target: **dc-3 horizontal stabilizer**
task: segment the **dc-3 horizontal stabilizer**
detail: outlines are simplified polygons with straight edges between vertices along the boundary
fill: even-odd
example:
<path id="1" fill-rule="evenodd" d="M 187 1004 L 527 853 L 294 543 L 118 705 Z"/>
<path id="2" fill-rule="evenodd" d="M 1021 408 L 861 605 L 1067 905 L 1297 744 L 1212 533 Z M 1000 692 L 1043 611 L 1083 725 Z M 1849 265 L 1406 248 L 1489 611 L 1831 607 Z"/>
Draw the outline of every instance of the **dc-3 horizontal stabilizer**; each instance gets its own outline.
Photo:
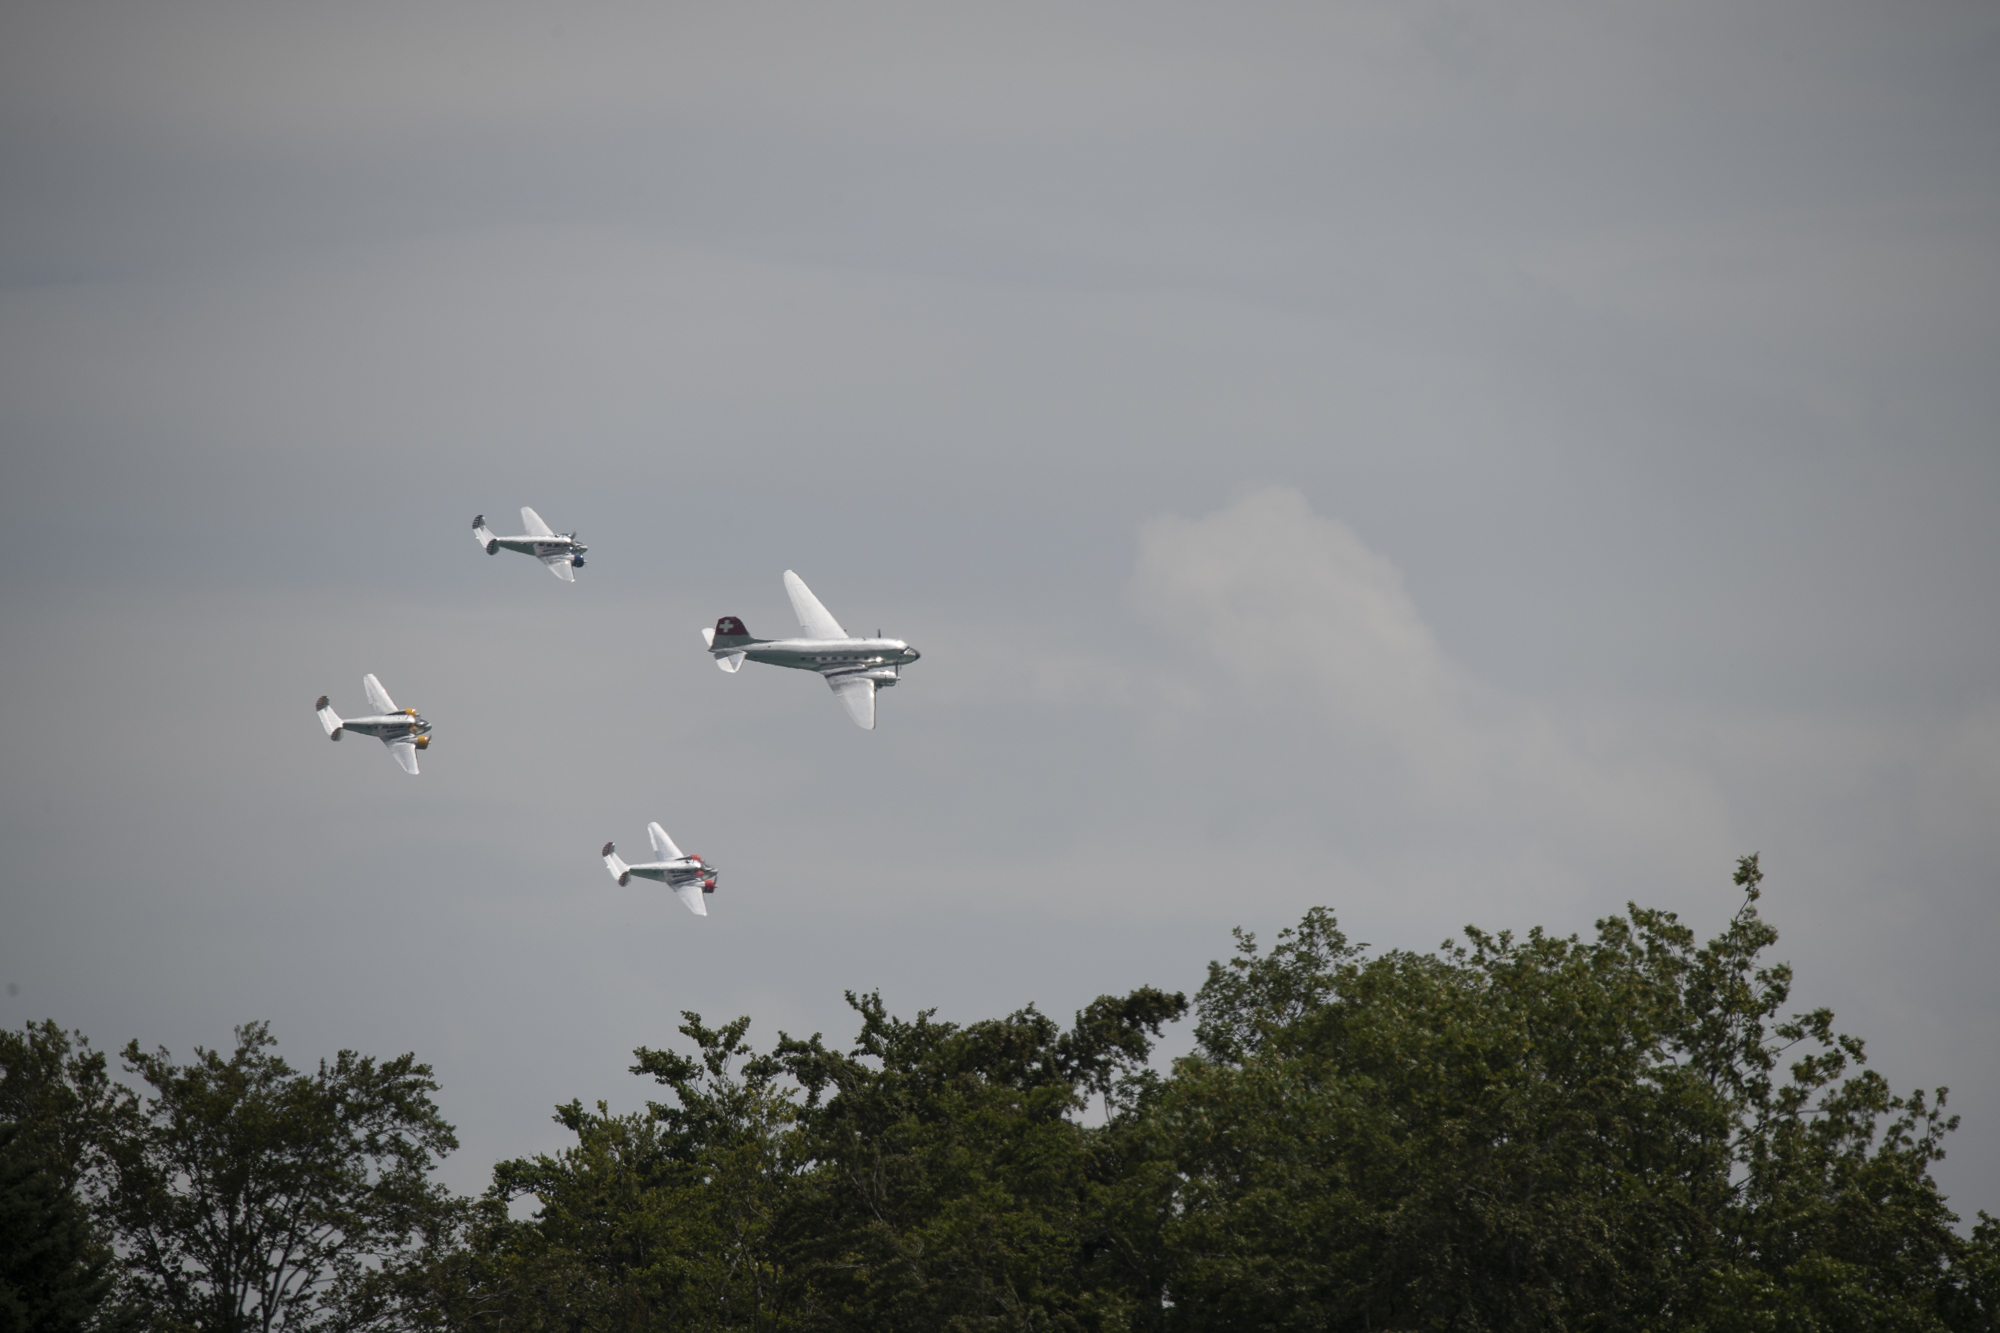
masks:
<path id="1" fill-rule="evenodd" d="M 712 629 L 702 629 L 705 644 L 721 671 L 737 673 L 745 660 L 820 673 L 860 728 L 874 729 L 876 691 L 898 684 L 901 667 L 918 660 L 921 654 L 903 640 L 883 638 L 859 638 L 848 635 L 793 570 L 784 572 L 784 583 L 803 633 L 794 639 L 764 640 L 753 637 L 739 618 L 724 615 Z"/>
<path id="2" fill-rule="evenodd" d="M 406 772 L 415 776 L 418 772 L 417 752 L 429 748 L 432 726 L 412 709 L 397 709 L 377 678 L 370 673 L 363 678 L 364 691 L 376 715 L 344 720 L 331 707 L 327 696 L 321 695 L 315 706 L 321 725 L 330 739 L 337 742 L 348 731 L 378 737 Z"/>
<path id="3" fill-rule="evenodd" d="M 658 822 L 648 824 L 648 835 L 657 859 L 645 863 L 629 864 L 619 857 L 614 843 L 604 843 L 601 854 L 609 873 L 620 886 L 626 886 L 634 876 L 662 882 L 669 886 L 683 905 L 698 916 L 707 916 L 704 895 L 716 892 L 717 868 L 696 855 L 684 855 Z"/>
<path id="4" fill-rule="evenodd" d="M 556 577 L 566 582 L 574 582 L 574 571 L 585 566 L 583 555 L 589 548 L 578 540 L 576 532 L 556 534 L 531 507 L 523 507 L 520 512 L 525 533 L 515 536 L 498 536 L 487 529 L 484 514 L 475 516 L 472 524 L 475 541 L 490 555 L 504 549 L 532 555 L 545 564 Z"/>

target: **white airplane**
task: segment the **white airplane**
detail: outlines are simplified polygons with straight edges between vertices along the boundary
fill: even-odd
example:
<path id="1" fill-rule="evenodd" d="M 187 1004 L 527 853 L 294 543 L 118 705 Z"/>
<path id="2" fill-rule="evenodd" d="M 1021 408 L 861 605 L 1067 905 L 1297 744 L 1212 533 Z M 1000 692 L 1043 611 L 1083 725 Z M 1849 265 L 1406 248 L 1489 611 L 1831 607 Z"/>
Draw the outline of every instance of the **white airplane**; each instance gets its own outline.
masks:
<path id="1" fill-rule="evenodd" d="M 404 770 L 413 776 L 419 772 L 416 752 L 429 748 L 431 725 L 412 709 L 397 709 L 376 676 L 367 673 L 363 681 L 365 692 L 377 715 L 354 719 L 343 719 L 330 707 L 328 696 L 322 695 L 316 705 L 318 718 L 330 739 L 337 742 L 345 731 L 374 736 L 381 740 Z"/>
<path id="2" fill-rule="evenodd" d="M 664 882 L 670 886 L 683 905 L 696 915 L 707 916 L 703 895 L 714 893 L 716 885 L 716 867 L 704 864 L 701 857 L 683 855 L 658 822 L 648 824 L 648 835 L 658 860 L 639 864 L 628 864 L 617 855 L 615 844 L 607 841 L 601 854 L 610 873 L 620 886 L 628 884 L 633 876 Z"/>
<path id="3" fill-rule="evenodd" d="M 583 555 L 589 548 L 577 540 L 574 532 L 565 535 L 554 533 L 532 508 L 523 507 L 520 512 L 526 533 L 519 536 L 498 537 L 486 528 L 484 514 L 476 516 L 472 524 L 476 542 L 490 555 L 504 549 L 533 555 L 542 561 L 556 577 L 567 582 L 574 582 L 574 569 L 584 567 Z"/>
<path id="4" fill-rule="evenodd" d="M 804 635 L 793 639 L 761 640 L 750 636 L 742 621 L 734 616 L 723 616 L 713 628 L 701 631 L 711 653 L 724 672 L 737 673 L 745 660 L 819 672 L 844 704 L 855 723 L 866 730 L 875 727 L 875 691 L 898 683 L 900 666 L 918 660 L 921 654 L 902 640 L 880 638 L 866 639 L 849 636 L 794 571 L 787 570 L 782 577 Z"/>

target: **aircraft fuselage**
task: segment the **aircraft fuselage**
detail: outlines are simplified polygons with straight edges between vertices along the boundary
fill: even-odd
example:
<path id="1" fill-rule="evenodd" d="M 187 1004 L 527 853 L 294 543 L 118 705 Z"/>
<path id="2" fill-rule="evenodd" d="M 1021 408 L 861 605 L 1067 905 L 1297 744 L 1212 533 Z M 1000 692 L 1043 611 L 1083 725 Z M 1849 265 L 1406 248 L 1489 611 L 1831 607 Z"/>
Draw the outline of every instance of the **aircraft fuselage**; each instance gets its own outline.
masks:
<path id="1" fill-rule="evenodd" d="M 715 893 L 717 867 L 704 863 L 698 854 L 675 860 L 631 865 L 625 870 L 628 876 L 663 882 L 671 887 L 679 888 L 692 883 L 699 883 L 704 893 Z"/>
<path id="2" fill-rule="evenodd" d="M 564 554 L 575 554 L 587 551 L 588 548 L 566 537 L 558 535 L 549 537 L 528 536 L 494 537 L 491 543 L 499 548 L 540 557 Z"/>
<path id="3" fill-rule="evenodd" d="M 340 720 L 340 730 L 386 739 L 413 738 L 429 734 L 433 727 L 424 719 L 412 712 Z"/>
<path id="4" fill-rule="evenodd" d="M 902 640 L 871 638 L 839 640 L 785 639 L 728 644 L 719 640 L 710 651 L 715 653 L 742 652 L 749 661 L 832 675 L 889 668 L 892 674 L 878 680 L 878 684 L 894 683 L 893 669 L 918 660 L 921 654 Z"/>

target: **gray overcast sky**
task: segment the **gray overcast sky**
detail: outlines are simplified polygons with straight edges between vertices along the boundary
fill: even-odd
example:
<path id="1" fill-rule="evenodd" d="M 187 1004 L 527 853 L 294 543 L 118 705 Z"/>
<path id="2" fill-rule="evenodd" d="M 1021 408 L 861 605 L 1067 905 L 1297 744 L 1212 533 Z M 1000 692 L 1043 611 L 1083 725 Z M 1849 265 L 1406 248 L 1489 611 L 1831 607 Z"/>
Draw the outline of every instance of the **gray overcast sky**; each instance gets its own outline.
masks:
<path id="1" fill-rule="evenodd" d="M 1988 3 L 1256 4 L 241 4 L 27 0 L 0 13 L 0 526 L 7 533 L 0 782 L 0 1021 L 54 1016 L 105 1043 L 225 1044 L 232 1023 L 269 1017 L 290 1057 L 413 1049 L 436 1065 L 465 1144 L 449 1178 L 477 1189 L 493 1159 L 558 1144 L 548 1108 L 573 1096 L 637 1105 L 629 1049 L 670 1040 L 680 1008 L 845 1039 L 844 987 L 963 1020 L 1151 983 L 1192 990 L 1236 923 L 1268 935 L 1319 902 L 1376 945 L 1429 947 L 1464 924 L 1578 931 L 1632 897 L 1720 927 L 1735 854 L 1760 849 L 1800 1004 L 1831 1003 L 1898 1085 L 1949 1083 L 1966 1120 L 1942 1173 L 1962 1212 L 2000 1205 L 2000 436 L 2000 11 Z M 789 629 L 788 566 L 850 627 L 906 636 L 926 653 L 862 734 L 817 681 L 776 670 L 714 671 L 696 630 L 731 612 L 765 635 Z M 416 781 L 368 744 L 328 747 L 309 714 L 318 693 L 353 712 L 368 670 L 438 727 Z M 602 874 L 599 844 L 641 845 L 649 818 L 724 867 L 710 919 Z M 531 505 L 594 548 L 577 585 L 473 548 L 467 522 Z"/>

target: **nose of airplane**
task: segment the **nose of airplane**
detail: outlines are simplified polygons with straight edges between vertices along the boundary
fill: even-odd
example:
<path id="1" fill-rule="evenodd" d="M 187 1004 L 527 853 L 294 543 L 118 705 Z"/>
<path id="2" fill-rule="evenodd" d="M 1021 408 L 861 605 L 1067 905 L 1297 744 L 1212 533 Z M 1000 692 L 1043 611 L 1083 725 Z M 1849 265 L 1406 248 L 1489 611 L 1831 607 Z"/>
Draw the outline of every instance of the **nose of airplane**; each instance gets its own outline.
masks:
<path id="1" fill-rule="evenodd" d="M 915 648 L 907 645 L 904 650 L 904 655 L 907 660 L 913 662 L 920 659 L 921 653 Z"/>

